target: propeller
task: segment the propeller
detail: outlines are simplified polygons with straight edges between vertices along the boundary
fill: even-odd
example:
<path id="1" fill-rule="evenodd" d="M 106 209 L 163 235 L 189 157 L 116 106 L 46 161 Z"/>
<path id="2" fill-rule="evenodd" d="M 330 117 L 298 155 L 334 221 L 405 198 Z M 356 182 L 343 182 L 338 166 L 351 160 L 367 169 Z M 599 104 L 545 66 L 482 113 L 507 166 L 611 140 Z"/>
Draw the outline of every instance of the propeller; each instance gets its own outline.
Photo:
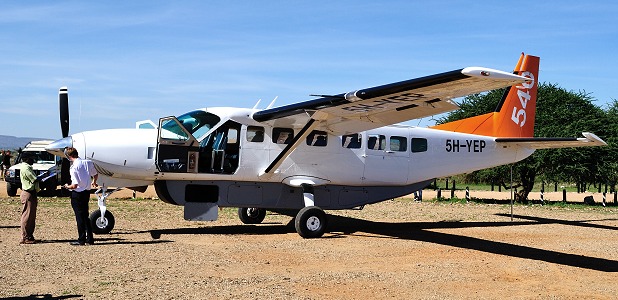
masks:
<path id="1" fill-rule="evenodd" d="M 68 87 L 61 87 L 59 90 L 59 104 L 60 122 L 62 134 L 62 137 L 65 138 L 69 135 L 69 110 Z M 63 157 L 61 167 L 61 184 L 70 183 L 70 164 L 69 160 L 65 157 Z"/>
<path id="2" fill-rule="evenodd" d="M 61 87 L 59 90 L 59 102 L 60 120 L 62 133 L 62 137 L 64 138 L 68 136 L 69 130 L 69 118 L 68 95 L 68 88 L 66 87 Z"/>

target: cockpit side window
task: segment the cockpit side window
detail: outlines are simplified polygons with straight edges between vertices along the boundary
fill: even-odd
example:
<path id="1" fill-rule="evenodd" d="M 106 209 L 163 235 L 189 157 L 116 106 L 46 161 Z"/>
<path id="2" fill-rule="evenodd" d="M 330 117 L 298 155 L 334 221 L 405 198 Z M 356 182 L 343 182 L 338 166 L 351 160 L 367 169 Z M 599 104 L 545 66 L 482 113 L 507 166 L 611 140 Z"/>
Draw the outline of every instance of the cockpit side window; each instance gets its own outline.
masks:
<path id="1" fill-rule="evenodd" d="M 182 115 L 177 118 L 185 128 L 188 131 L 198 140 L 203 136 L 213 127 L 220 122 L 220 118 L 214 114 L 199 110 L 197 110 Z"/>
<path id="2" fill-rule="evenodd" d="M 161 126 L 161 138 L 165 140 L 172 140 L 185 141 L 189 140 L 189 136 L 187 134 L 173 118 L 169 118 L 171 119 L 166 119 L 162 121 Z"/>

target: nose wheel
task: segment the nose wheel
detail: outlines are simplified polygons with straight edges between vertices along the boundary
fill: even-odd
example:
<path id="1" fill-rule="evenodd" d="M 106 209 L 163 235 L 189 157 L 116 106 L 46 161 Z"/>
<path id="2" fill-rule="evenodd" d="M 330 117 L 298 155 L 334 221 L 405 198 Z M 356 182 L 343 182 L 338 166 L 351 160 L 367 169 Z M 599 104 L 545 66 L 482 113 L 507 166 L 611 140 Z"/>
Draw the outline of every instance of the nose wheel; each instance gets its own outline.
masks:
<path id="1" fill-rule="evenodd" d="M 102 188 L 96 191 L 95 194 L 98 199 L 98 205 L 99 209 L 92 212 L 89 216 L 89 218 L 93 233 L 98 234 L 106 234 L 110 233 L 113 229 L 115 225 L 115 219 L 112 213 L 107 209 L 106 204 L 106 198 L 114 192 L 120 190 L 120 188 L 111 190 L 108 191 L 106 187 L 102 187 Z"/>
<path id="2" fill-rule="evenodd" d="M 93 233 L 98 234 L 106 234 L 110 233 L 113 229 L 115 224 L 115 219 L 112 213 L 107 209 L 102 217 L 101 214 L 101 210 L 97 209 L 90 214 L 89 217 Z"/>

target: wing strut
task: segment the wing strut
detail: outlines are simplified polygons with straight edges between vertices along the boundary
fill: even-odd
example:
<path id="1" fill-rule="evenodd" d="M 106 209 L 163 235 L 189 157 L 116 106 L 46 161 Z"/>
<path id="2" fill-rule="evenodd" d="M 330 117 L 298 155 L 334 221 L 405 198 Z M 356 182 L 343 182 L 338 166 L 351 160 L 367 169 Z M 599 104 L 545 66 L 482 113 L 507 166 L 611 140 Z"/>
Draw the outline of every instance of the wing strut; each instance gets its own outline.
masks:
<path id="1" fill-rule="evenodd" d="M 318 124 L 315 119 L 311 118 L 307 123 L 293 139 L 291 143 L 287 145 L 271 163 L 260 176 L 269 176 L 273 174 L 273 170 L 279 167 L 282 163 L 300 144 Z"/>

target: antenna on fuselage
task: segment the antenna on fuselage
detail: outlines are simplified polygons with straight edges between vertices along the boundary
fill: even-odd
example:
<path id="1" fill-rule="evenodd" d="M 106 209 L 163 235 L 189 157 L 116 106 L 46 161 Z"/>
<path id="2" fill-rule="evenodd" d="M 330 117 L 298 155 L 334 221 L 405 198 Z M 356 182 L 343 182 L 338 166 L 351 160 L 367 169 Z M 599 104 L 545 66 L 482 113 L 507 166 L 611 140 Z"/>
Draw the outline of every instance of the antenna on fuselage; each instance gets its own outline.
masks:
<path id="1" fill-rule="evenodd" d="M 260 103 L 261 101 L 261 99 L 258 99 L 258 100 L 254 106 L 253 105 L 253 109 L 256 109 Z"/>
<path id="2" fill-rule="evenodd" d="M 277 101 L 278 96 L 276 96 L 271 102 L 266 109 L 269 109 L 273 107 L 275 103 L 276 99 Z"/>

